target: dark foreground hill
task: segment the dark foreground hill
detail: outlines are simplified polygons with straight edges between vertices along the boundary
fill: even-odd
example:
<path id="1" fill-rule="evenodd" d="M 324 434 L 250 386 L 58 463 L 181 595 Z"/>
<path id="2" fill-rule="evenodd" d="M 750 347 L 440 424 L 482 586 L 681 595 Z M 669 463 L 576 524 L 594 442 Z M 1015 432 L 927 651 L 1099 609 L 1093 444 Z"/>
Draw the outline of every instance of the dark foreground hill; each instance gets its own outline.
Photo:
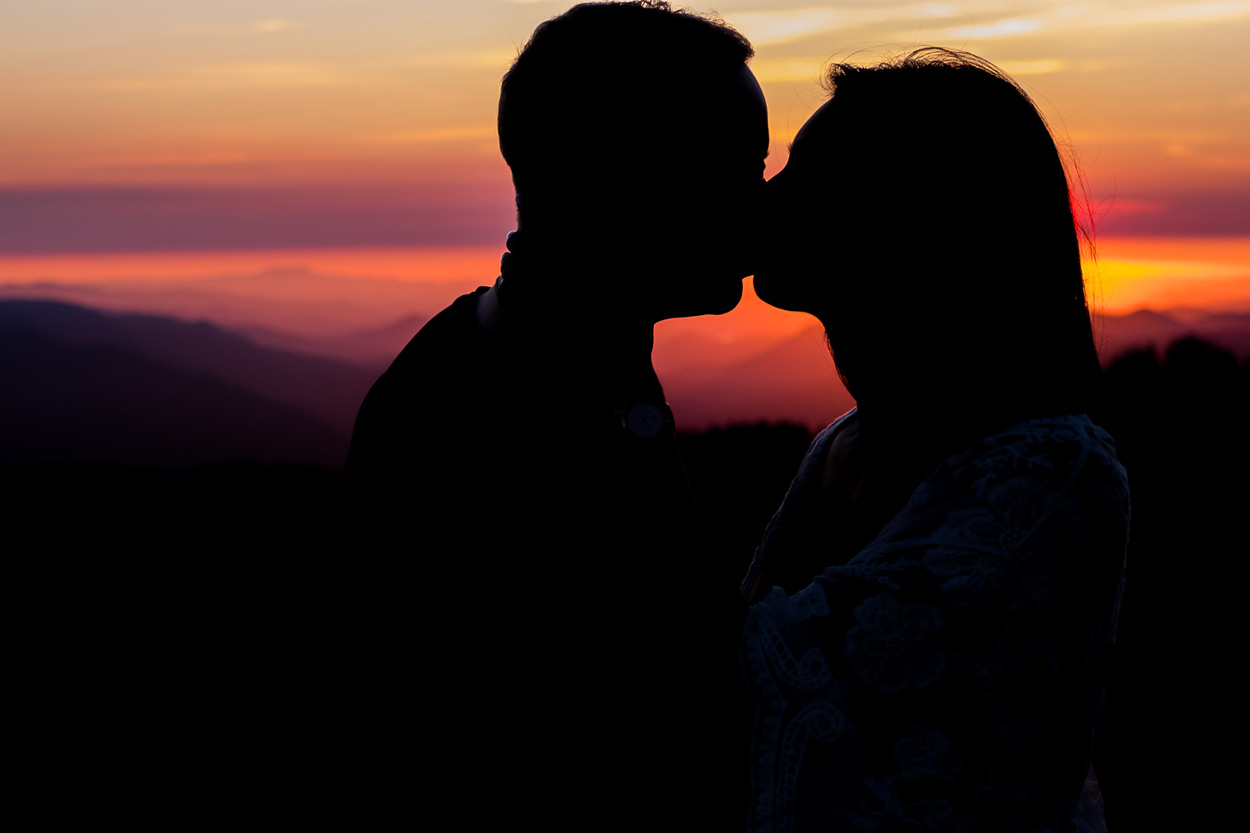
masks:
<path id="1" fill-rule="evenodd" d="M 344 459 L 354 415 L 373 378 L 369 372 L 339 362 L 265 348 L 212 325 L 149 315 L 111 314 L 49 301 L 0 301 L 0 463 L 107 463 L 154 466 L 187 466 L 227 462 L 300 463 L 339 467 Z"/>
<path id="2" fill-rule="evenodd" d="M 421 586 L 422 530 L 377 551 L 360 545 L 339 467 L 356 405 L 373 377 L 346 365 L 262 348 L 216 327 L 143 316 L 106 315 L 61 303 L 0 303 L 0 482 L 5 483 L 6 554 L 46 575 L 18 586 L 31 607 L 19 616 L 18 646 L 36 660 L 21 685 L 54 717 L 37 723 L 42 749 L 59 760 L 70 747 L 86 782 L 108 784 L 99 799 L 125 812 L 228 812 L 237 806 L 199 788 L 197 778 L 225 775 L 229 796 L 269 796 L 274 807 L 317 807 L 323 781 L 290 777 L 283 767 L 297 760 L 297 774 L 334 772 L 359 736 L 403 737 L 387 716 L 405 714 L 430 688 L 409 697 L 408 668 L 419 667 L 422 641 L 440 636 L 414 632 L 411 616 L 423 593 L 464 590 Z M 1095 418 L 1116 436 L 1132 489 L 1133 519 L 1113 684 L 1095 764 L 1105 792 L 1111 829 L 1220 829 L 1191 819 L 1205 799 L 1239 794 L 1240 769 L 1217 764 L 1245 743 L 1240 656 L 1250 424 L 1250 366 L 1229 351 L 1192 339 L 1127 353 L 1108 368 L 1104 403 Z M 682 435 L 686 466 L 714 539 L 734 570 L 741 571 L 811 437 L 801 426 L 758 426 Z M 349 826 L 379 798 L 411 788 L 406 765 L 371 769 L 353 788 Z M 1133 343 L 1166 344 L 1157 321 L 1139 320 Z M 1178 767 L 1198 781 L 1195 788 L 1177 788 Z M 1220 322 L 1233 335 L 1244 331 L 1236 319 Z"/>

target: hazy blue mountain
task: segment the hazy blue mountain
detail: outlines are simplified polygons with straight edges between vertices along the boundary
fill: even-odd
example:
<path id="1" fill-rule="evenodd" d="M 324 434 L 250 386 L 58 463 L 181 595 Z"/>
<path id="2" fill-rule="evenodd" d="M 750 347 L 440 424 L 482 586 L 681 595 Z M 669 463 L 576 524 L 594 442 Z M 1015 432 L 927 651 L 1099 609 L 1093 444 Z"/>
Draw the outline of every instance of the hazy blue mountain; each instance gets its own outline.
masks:
<path id="1" fill-rule="evenodd" d="M 290 333 L 279 329 L 251 326 L 235 328 L 240 333 L 256 344 L 276 349 L 333 359 L 353 364 L 377 374 L 384 370 L 431 316 L 425 315 L 410 315 L 386 325 L 346 333 L 320 337 Z"/>

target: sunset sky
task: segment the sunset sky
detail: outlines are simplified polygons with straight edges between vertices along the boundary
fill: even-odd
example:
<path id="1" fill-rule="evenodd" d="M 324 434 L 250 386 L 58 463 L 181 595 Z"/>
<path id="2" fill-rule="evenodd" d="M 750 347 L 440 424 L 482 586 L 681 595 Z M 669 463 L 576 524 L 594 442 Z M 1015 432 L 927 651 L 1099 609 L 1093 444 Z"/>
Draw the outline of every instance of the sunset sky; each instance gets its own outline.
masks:
<path id="1" fill-rule="evenodd" d="M 207 274 L 227 260 L 243 271 L 296 262 L 315 270 L 414 279 L 464 278 L 470 286 L 492 280 L 504 235 L 513 225 L 510 181 L 493 132 L 499 78 L 536 24 L 568 7 L 568 2 L 361 0 L 162 0 L 13 0 L 0 9 L 0 282 Z M 1034 96 L 1083 173 L 1098 223 L 1099 249 L 1095 296 L 1109 310 L 1178 305 L 1250 308 L 1250 2 L 1150 0 L 1051 2 L 857 0 L 823 5 L 757 0 L 728 0 L 712 7 L 753 41 L 757 54 L 751 65 L 766 92 L 773 140 L 768 176 L 785 164 L 787 142 L 824 97 L 817 78 L 830 59 L 863 61 L 926 44 L 968 49 L 1006 68 Z"/>

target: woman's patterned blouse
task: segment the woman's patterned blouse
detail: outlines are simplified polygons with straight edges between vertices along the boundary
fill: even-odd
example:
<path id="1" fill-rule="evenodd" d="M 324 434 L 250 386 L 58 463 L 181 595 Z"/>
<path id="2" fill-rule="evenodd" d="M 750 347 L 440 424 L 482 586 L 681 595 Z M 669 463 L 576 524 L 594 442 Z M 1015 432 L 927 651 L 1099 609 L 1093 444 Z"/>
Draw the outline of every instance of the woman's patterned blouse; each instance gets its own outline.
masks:
<path id="1" fill-rule="evenodd" d="M 1102 823 L 1084 788 L 1105 691 L 1124 566 L 1129 516 L 1128 483 L 1109 436 L 1083 416 L 1023 422 L 944 461 L 915 491 L 907 505 L 870 544 L 844 565 L 830 567 L 792 597 L 778 587 L 751 608 L 743 643 L 743 665 L 757 705 L 752 751 L 753 785 L 751 831 L 1028 831 L 1034 833 L 1097 829 Z M 818 436 L 756 555 L 751 573 L 808 537 L 790 534 L 812 510 L 827 446 L 853 411 Z"/>

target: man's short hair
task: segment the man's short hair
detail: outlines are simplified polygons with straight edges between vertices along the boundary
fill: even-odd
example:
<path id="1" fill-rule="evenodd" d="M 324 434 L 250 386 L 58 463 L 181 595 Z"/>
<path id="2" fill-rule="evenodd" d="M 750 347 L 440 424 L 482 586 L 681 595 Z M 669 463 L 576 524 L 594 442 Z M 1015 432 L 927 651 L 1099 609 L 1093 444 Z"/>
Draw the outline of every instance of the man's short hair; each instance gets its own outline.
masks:
<path id="1" fill-rule="evenodd" d="M 539 25 L 503 78 L 498 118 L 500 148 L 513 173 L 518 191 L 555 190 L 584 174 L 597 161 L 621 170 L 623 163 L 664 154 L 663 132 L 671 128 L 680 129 L 697 119 L 706 81 L 746 63 L 754 53 L 749 41 L 725 23 L 673 8 L 661 0 L 640 0 L 636 2 L 583 3 Z"/>

